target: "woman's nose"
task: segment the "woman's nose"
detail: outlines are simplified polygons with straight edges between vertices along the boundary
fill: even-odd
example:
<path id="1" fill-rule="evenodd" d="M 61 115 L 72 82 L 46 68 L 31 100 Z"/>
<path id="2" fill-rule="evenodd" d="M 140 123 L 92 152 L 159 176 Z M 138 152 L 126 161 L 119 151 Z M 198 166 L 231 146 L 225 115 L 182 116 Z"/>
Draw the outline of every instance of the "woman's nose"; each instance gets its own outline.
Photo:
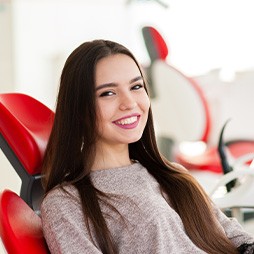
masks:
<path id="1" fill-rule="evenodd" d="M 120 107 L 119 105 L 120 110 L 130 110 L 135 108 L 137 104 L 136 99 L 130 94 L 125 94 L 121 96 L 120 101 Z"/>

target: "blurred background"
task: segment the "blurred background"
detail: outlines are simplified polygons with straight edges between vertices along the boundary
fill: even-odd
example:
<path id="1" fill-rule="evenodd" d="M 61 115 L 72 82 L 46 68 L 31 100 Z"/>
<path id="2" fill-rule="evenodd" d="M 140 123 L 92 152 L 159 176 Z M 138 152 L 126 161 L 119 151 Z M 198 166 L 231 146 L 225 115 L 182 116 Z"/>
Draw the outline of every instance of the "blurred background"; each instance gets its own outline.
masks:
<path id="1" fill-rule="evenodd" d="M 210 106 L 213 124 L 209 135 L 209 142 L 216 144 L 222 125 L 229 116 L 234 118 L 227 132 L 228 138 L 239 137 L 243 138 L 254 139 L 254 119 L 253 115 L 254 107 L 254 38 L 253 34 L 254 14 L 254 2 L 249 0 L 126 0 L 0 0 L 0 93 L 13 92 L 25 93 L 34 97 L 54 110 L 56 97 L 61 70 L 68 55 L 78 46 L 85 41 L 100 38 L 118 41 L 128 47 L 134 54 L 143 66 L 148 66 L 150 62 L 141 32 L 144 26 L 153 26 L 160 32 L 167 44 L 169 51 L 166 61 L 187 76 L 193 78 L 200 87 L 205 95 Z M 14 190 L 18 193 L 20 188 L 20 180 L 1 152 L 0 154 L 0 190 L 7 188 Z"/>

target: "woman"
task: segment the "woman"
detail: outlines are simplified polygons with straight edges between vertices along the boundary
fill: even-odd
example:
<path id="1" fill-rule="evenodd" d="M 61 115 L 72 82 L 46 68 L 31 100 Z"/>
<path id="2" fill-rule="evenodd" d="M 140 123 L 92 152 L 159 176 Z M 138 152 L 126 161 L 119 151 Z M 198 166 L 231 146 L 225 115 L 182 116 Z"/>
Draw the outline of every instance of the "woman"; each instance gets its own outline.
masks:
<path id="1" fill-rule="evenodd" d="M 43 230 L 51 253 L 129 253 L 198 253 L 252 253 L 254 239 L 244 231 L 236 221 L 228 218 L 216 208 L 196 181 L 185 169 L 162 158 L 156 144 L 151 111 L 147 88 L 143 74 L 136 60 L 129 50 L 117 43 L 103 40 L 95 40 L 81 45 L 73 51 L 67 60 L 62 73 L 54 123 L 44 159 L 44 183 L 46 194 L 41 207 Z"/>

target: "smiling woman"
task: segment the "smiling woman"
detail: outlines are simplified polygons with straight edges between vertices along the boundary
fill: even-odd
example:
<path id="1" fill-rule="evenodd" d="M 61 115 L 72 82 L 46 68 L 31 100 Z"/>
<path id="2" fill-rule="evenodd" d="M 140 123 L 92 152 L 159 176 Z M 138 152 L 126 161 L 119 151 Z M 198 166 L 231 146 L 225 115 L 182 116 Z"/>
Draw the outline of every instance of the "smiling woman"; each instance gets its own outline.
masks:
<path id="1" fill-rule="evenodd" d="M 146 92 L 140 70 L 134 60 L 129 56 L 122 54 L 116 54 L 102 59 L 97 63 L 95 75 L 96 102 L 98 119 L 99 135 L 97 141 L 96 158 L 96 167 L 92 168 L 107 168 L 121 166 L 130 164 L 130 161 L 128 153 L 128 144 L 138 141 L 142 136 L 147 120 L 150 103 L 147 92 Z M 115 165 L 112 165 L 113 162 L 110 154 L 114 154 L 118 160 Z M 123 159 L 123 149 L 125 149 L 125 155 Z M 98 161 L 101 161 L 100 166 L 98 166 Z"/>
<path id="2" fill-rule="evenodd" d="M 247 253 L 254 249 L 252 236 L 248 235 L 237 222 L 226 217 L 211 201 L 193 177 L 181 166 L 168 161 L 161 156 L 157 147 L 153 125 L 152 115 L 146 82 L 136 59 L 128 49 L 114 41 L 96 40 L 84 43 L 74 50 L 68 58 L 62 72 L 54 123 L 46 151 L 43 165 L 44 175 L 44 185 L 46 193 L 41 208 L 43 231 L 51 253 L 87 253 L 92 254 L 105 253 L 109 254 L 124 253 L 154 253 L 158 254 L 171 253 Z"/>

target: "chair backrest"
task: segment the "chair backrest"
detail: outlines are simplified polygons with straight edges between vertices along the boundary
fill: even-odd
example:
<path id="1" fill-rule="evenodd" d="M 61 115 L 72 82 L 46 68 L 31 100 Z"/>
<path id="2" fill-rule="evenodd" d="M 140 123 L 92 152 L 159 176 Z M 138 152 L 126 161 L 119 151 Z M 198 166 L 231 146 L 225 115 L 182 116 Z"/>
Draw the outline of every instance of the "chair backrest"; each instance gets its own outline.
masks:
<path id="1" fill-rule="evenodd" d="M 154 113 L 155 125 L 157 124 L 157 133 L 161 136 L 169 137 L 176 142 L 187 141 L 207 141 L 209 136 L 210 126 L 210 114 L 208 104 L 202 91 L 196 82 L 192 79 L 188 77 L 178 70 L 167 63 L 166 58 L 168 54 L 168 51 L 166 43 L 158 31 L 152 27 L 144 27 L 142 30 L 148 53 L 151 59 L 151 66 L 147 68 L 149 79 L 152 85 L 152 89 L 154 96 L 152 103 Z"/>
<path id="2" fill-rule="evenodd" d="M 39 210 L 40 200 L 43 194 L 41 183 L 41 168 L 42 160 L 51 130 L 54 117 L 54 113 L 46 106 L 37 100 L 25 94 L 13 93 L 8 93 L 4 94 L 0 94 L 0 147 L 20 177 L 22 182 L 20 196 L 34 210 Z"/>
<path id="3" fill-rule="evenodd" d="M 17 194 L 8 190 L 4 190 L 0 195 L 0 235 L 4 245 L 7 253 L 14 254 L 34 253 L 39 254 L 45 254 L 49 253 L 43 234 L 41 226 L 41 219 Z"/>
<path id="4" fill-rule="evenodd" d="M 152 101 L 152 105 L 154 113 L 155 123 L 158 127 L 158 133 L 170 137 L 177 142 L 186 141 L 207 141 L 210 129 L 210 115 L 208 105 L 201 90 L 195 82 L 173 67 L 162 60 L 155 60 L 151 67 L 151 76 L 152 78 L 156 96 Z"/>

